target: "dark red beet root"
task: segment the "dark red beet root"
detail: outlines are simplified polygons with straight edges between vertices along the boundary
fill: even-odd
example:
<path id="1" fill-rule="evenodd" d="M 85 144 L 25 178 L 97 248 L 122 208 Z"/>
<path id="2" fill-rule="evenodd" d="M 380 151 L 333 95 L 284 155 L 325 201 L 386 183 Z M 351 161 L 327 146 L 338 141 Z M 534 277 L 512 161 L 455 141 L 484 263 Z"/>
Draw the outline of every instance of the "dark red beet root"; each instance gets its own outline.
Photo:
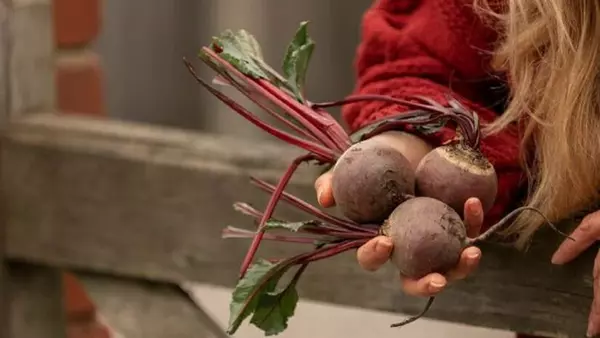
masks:
<path id="1" fill-rule="evenodd" d="M 493 206 L 497 192 L 497 177 L 494 168 L 484 155 L 479 152 L 459 143 L 437 147 L 425 156 L 418 165 L 415 175 L 417 195 L 435 198 L 451 206 L 458 214 L 462 216 L 466 200 L 472 197 L 476 197 L 480 199 L 485 213 Z"/>
<path id="2" fill-rule="evenodd" d="M 444 273 L 455 267 L 459 260 L 461 253 L 468 242 L 465 226 L 460 217 L 454 210 L 445 203 L 429 197 L 415 197 L 399 205 L 392 213 L 381 229 L 382 233 L 391 238 L 394 244 L 394 248 L 390 259 L 403 275 L 413 278 L 420 278 L 432 272 Z"/>
<path id="3" fill-rule="evenodd" d="M 414 173 L 409 162 L 401 153 L 390 147 L 382 144 L 365 142 L 353 145 L 340 157 L 333 169 L 332 188 L 336 204 L 345 216 L 355 222 L 362 224 L 383 222 L 398 205 L 406 200 L 407 195 L 414 195 L 414 188 L 415 182 Z"/>

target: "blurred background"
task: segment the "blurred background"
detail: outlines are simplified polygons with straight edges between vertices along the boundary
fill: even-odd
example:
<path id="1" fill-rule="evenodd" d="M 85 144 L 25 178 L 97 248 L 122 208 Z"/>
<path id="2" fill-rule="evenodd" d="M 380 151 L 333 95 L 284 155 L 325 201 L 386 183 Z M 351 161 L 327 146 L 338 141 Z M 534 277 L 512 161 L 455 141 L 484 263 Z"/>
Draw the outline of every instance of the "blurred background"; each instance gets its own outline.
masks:
<path id="1" fill-rule="evenodd" d="M 147 122 L 190 129 L 241 134 L 254 137 L 265 137 L 265 133 L 260 132 L 228 110 L 222 104 L 197 86 L 181 62 L 182 57 L 194 59 L 200 47 L 210 42 L 212 36 L 226 29 L 245 29 L 256 36 L 261 44 L 266 60 L 278 71 L 286 47 L 301 21 L 310 20 L 309 33 L 317 43 L 308 74 L 307 95 L 313 100 L 324 100 L 343 97 L 353 89 L 354 74 L 352 68 L 356 46 L 359 40 L 360 19 L 363 12 L 371 4 L 370 0 L 338 1 L 306 0 L 302 1 L 288 0 L 179 0 L 175 1 L 155 0 L 104 0 L 103 28 L 96 42 L 95 49 L 102 57 L 105 75 L 106 110 L 112 118 Z M 203 66 L 198 63 L 204 76 L 210 75 Z"/>

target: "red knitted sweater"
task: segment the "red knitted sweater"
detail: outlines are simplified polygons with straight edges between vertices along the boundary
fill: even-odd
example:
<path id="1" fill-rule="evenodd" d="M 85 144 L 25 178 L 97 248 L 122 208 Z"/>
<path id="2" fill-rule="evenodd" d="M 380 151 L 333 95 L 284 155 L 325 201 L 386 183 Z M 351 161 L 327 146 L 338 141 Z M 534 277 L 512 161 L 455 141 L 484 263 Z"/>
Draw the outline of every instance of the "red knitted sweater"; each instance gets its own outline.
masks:
<path id="1" fill-rule="evenodd" d="M 449 94 L 480 115 L 481 122 L 489 122 L 496 118 L 503 108 L 506 83 L 496 74 L 492 74 L 489 65 L 489 53 L 496 39 L 496 34 L 482 23 L 471 6 L 472 0 L 378 0 L 366 13 L 363 19 L 362 38 L 356 62 L 358 81 L 355 94 L 383 94 L 399 97 L 410 95 L 425 95 L 445 105 L 445 95 Z M 486 216 L 485 228 L 495 222 L 511 208 L 520 201 L 524 187 L 523 173 L 519 161 L 519 139 L 515 128 L 497 135 L 484 138 L 481 145 L 482 152 L 488 157 L 498 173 L 499 189 L 495 205 Z M 343 115 L 352 130 L 386 116 L 408 110 L 407 107 L 382 103 L 367 102 L 349 105 L 344 108 Z M 445 130 L 427 139 L 435 146 L 454 136 L 450 130 Z"/>

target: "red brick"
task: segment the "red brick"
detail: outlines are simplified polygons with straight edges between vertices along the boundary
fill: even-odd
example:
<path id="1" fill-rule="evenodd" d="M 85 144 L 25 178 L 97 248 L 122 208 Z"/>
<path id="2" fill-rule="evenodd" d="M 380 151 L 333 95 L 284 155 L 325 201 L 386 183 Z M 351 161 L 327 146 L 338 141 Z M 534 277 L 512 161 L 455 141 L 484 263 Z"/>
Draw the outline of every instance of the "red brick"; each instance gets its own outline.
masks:
<path id="1" fill-rule="evenodd" d="M 101 27 L 102 15 L 101 0 L 53 0 L 54 23 L 55 41 L 56 45 L 62 48 L 78 47 L 92 42 L 97 36 Z"/>
<path id="2" fill-rule="evenodd" d="M 103 84 L 103 71 L 100 59 L 95 53 L 87 51 L 85 52 L 79 52 L 66 55 L 61 55 L 57 58 L 56 71 L 57 103 L 57 107 L 60 112 L 67 113 L 91 115 L 105 115 Z"/>
<path id="3" fill-rule="evenodd" d="M 68 321 L 88 321 L 95 320 L 96 316 L 96 308 L 89 296 L 87 294 L 84 288 L 75 276 L 70 273 L 65 273 L 63 276 L 63 286 L 66 312 Z"/>

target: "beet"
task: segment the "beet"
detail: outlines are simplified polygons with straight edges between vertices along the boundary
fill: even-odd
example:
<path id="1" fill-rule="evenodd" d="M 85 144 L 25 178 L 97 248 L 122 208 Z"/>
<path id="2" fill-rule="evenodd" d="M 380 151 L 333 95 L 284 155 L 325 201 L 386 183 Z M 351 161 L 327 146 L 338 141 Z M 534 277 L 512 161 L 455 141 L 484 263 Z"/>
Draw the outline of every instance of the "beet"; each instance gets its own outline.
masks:
<path id="1" fill-rule="evenodd" d="M 389 146 L 379 143 L 370 143 L 366 142 L 356 144 L 349 148 L 337 161 L 332 172 L 332 190 L 334 198 L 338 207 L 345 216 L 351 220 L 360 224 L 383 222 L 398 205 L 406 200 L 407 196 L 414 195 L 415 177 L 409 161 L 401 153 Z"/>
<path id="2" fill-rule="evenodd" d="M 420 162 L 415 172 L 416 188 L 417 195 L 435 198 L 447 204 L 462 216 L 465 202 L 470 198 L 477 197 L 481 202 L 485 213 L 493 206 L 497 192 L 497 176 L 494 168 L 484 155 L 462 143 L 457 143 L 437 147 L 427 154 Z"/>
<path id="3" fill-rule="evenodd" d="M 383 234 L 391 238 L 394 244 L 393 252 L 390 259 L 403 275 L 413 278 L 420 278 L 432 272 L 444 273 L 455 267 L 460 257 L 461 252 L 467 243 L 466 229 L 459 215 L 448 205 L 438 200 L 428 197 L 415 197 L 399 205 L 392 213 L 382 228 Z"/>

